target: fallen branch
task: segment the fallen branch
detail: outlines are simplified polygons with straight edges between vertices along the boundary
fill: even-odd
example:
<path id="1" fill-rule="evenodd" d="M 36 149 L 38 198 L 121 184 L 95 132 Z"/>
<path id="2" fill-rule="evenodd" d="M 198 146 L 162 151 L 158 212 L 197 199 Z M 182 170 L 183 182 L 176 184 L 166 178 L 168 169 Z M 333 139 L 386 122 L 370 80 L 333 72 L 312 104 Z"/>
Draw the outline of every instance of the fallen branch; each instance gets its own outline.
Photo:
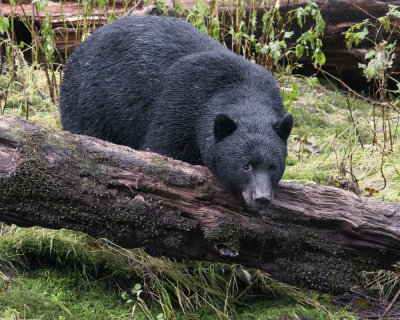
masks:
<path id="1" fill-rule="evenodd" d="M 390 203 L 357 196 L 349 192 L 326 186 L 311 186 L 283 183 L 278 188 L 273 206 L 266 211 L 255 213 L 248 211 L 239 200 L 226 193 L 207 168 L 191 165 L 149 152 L 141 152 L 94 138 L 52 130 L 16 117 L 0 116 L 0 221 L 25 226 L 37 225 L 52 228 L 66 228 L 85 232 L 94 237 L 104 237 L 126 248 L 141 247 L 153 248 L 193 259 L 237 263 L 267 271 L 278 280 L 327 292 L 342 292 L 358 282 L 359 271 L 387 268 L 400 259 L 400 203 Z"/>

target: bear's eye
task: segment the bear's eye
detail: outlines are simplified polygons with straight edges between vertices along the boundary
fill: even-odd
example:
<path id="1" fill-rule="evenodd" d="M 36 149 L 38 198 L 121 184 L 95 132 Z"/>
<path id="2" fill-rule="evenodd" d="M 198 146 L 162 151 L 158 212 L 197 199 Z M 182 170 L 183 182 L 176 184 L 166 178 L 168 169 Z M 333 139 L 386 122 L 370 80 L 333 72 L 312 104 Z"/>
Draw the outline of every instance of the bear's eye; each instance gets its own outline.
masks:
<path id="1" fill-rule="evenodd" d="M 270 165 L 269 168 L 270 171 L 275 171 L 276 170 L 276 166 L 274 165 Z"/>
<path id="2" fill-rule="evenodd" d="M 252 168 L 251 163 L 249 163 L 245 165 L 241 168 L 245 171 L 250 171 Z"/>

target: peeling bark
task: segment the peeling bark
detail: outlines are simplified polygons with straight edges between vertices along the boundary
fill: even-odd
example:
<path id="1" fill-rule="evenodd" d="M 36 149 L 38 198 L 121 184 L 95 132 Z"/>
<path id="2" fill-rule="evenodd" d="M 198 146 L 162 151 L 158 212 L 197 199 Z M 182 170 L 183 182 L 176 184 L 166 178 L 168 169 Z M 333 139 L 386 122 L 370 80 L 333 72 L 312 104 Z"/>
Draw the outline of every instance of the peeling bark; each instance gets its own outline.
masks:
<path id="1" fill-rule="evenodd" d="M 16 117 L 0 116 L 0 221 L 25 226 L 37 225 L 52 228 L 66 228 L 85 232 L 94 237 L 104 237 L 126 248 L 141 247 L 153 248 L 193 259 L 237 263 L 267 271 L 278 280 L 327 292 L 342 292 L 357 283 L 360 271 L 387 268 L 400 259 L 400 203 L 391 203 L 360 197 L 346 191 L 330 187 L 281 183 L 276 192 L 276 198 L 271 208 L 257 213 L 248 211 L 240 200 L 234 198 L 224 190 L 207 168 L 192 165 L 149 152 L 141 152 L 91 137 L 75 135 L 62 131 L 55 131 Z"/>

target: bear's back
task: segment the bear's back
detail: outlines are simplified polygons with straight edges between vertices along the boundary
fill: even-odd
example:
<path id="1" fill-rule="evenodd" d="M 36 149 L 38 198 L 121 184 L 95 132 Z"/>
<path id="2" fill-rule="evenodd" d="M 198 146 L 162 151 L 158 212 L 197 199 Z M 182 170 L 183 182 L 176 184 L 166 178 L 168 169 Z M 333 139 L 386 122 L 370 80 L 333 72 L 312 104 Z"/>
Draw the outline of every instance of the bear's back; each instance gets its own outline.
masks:
<path id="1" fill-rule="evenodd" d="M 160 86 L 159 82 L 163 74 L 170 66 L 183 57 L 196 53 L 214 51 L 227 51 L 222 45 L 187 22 L 174 18 L 169 18 L 158 16 L 130 16 L 115 21 L 109 25 L 100 28 L 91 35 L 81 44 L 69 58 L 65 70 L 61 88 L 60 110 L 63 128 L 74 133 L 90 135 L 116 143 L 130 146 L 134 148 L 139 148 L 147 131 L 149 109 Z M 131 131 L 122 132 L 120 128 Z"/>

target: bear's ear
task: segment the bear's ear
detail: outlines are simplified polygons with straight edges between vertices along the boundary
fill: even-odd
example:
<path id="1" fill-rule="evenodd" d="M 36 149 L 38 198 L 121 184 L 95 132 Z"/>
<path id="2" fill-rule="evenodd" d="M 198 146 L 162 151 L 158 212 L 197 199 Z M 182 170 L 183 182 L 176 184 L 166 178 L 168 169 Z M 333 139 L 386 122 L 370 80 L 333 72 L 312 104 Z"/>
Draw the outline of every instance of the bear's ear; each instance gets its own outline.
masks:
<path id="1" fill-rule="evenodd" d="M 223 114 L 218 114 L 215 119 L 214 124 L 214 135 L 217 143 L 227 137 L 235 131 L 237 127 L 236 123 L 231 119 L 227 116 Z"/>
<path id="2" fill-rule="evenodd" d="M 284 139 L 282 140 L 287 140 L 291 132 L 293 125 L 293 116 L 289 113 L 287 113 L 281 120 L 276 123 L 275 123 L 273 127 L 276 132 L 280 138 Z"/>

